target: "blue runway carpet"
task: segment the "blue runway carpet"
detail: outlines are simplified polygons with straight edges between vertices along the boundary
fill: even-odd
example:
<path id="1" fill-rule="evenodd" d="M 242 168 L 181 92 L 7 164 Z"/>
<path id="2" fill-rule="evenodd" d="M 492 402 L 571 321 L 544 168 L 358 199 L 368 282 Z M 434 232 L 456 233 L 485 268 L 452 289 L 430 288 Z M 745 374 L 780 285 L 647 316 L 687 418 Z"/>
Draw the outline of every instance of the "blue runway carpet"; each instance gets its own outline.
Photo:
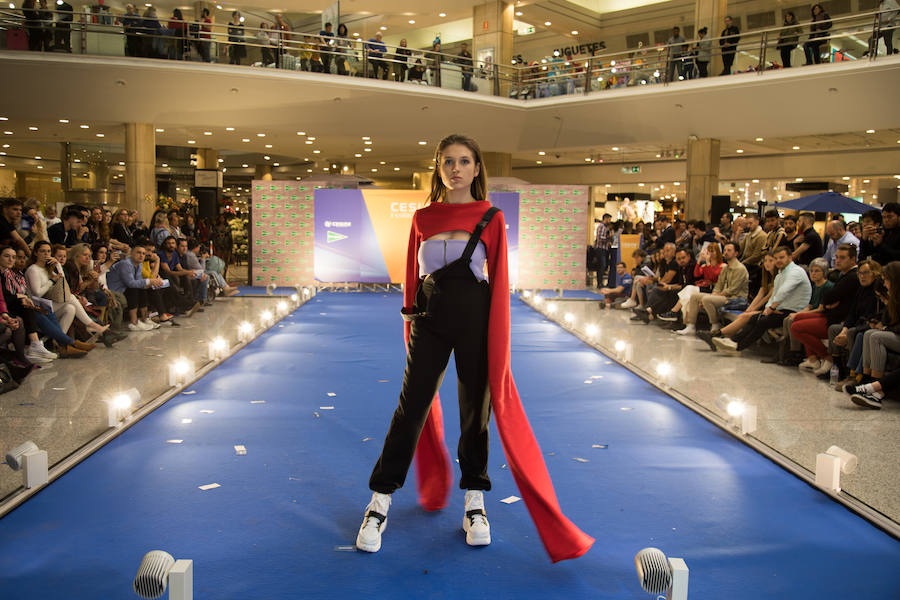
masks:
<path id="1" fill-rule="evenodd" d="M 352 549 L 369 492 L 366 484 L 396 403 L 404 362 L 399 294 L 321 294 L 193 386 L 193 394 L 178 396 L 0 521 L 0 599 L 136 599 L 130 587 L 143 553 L 156 548 L 193 561 L 196 599 L 399 598 L 527 598 L 643 599 L 631 559 L 641 547 L 655 546 L 686 560 L 690 572 L 690 598 L 701 600 L 896 598 L 900 595 L 900 544 L 514 300 L 512 309 L 513 370 L 565 513 L 598 541 L 582 559 L 550 565 L 523 503 L 503 504 L 500 500 L 517 493 L 494 431 L 490 472 L 495 489 L 486 496 L 494 543 L 487 548 L 468 548 L 461 530 L 463 492 L 455 490 L 448 510 L 428 514 L 416 507 L 413 473 L 394 499 L 381 553 L 370 555 Z M 443 388 L 448 439 L 453 447 L 458 433 L 452 364 Z M 246 456 L 236 456 L 234 445 L 245 445 Z M 213 483 L 221 487 L 202 491 L 197 487 Z"/>

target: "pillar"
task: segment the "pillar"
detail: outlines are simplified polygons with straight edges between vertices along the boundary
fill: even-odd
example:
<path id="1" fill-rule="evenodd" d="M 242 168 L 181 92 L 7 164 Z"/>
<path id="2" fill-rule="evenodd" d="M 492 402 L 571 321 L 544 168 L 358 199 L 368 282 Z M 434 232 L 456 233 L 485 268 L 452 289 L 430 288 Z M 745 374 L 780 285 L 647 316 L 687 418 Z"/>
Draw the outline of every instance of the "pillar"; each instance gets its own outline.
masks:
<path id="1" fill-rule="evenodd" d="M 493 64 L 504 66 L 511 65 L 513 54 L 513 24 L 515 5 L 501 0 L 493 0 L 473 7 L 473 26 L 472 53 L 477 67 L 481 66 L 478 59 L 482 52 L 488 52 Z M 510 83 L 506 81 L 500 81 L 500 96 L 506 97 Z"/>
<path id="2" fill-rule="evenodd" d="M 126 166 L 125 189 L 125 208 L 138 211 L 142 220 L 148 223 L 156 207 L 156 199 L 157 193 L 155 169 L 156 165 L 155 129 L 153 124 L 137 123 L 125 123 L 125 160 Z"/>
<path id="3" fill-rule="evenodd" d="M 197 148 L 195 154 L 197 158 L 196 163 L 196 169 L 209 169 L 218 170 L 218 154 L 217 150 L 208 148 Z"/>
<path id="4" fill-rule="evenodd" d="M 262 164 L 260 165 L 256 165 L 255 170 L 255 179 L 258 180 L 272 181 L 272 166 L 267 164 Z"/>
<path id="5" fill-rule="evenodd" d="M 505 153 L 483 152 L 482 157 L 486 167 L 489 180 L 495 177 L 512 177 L 511 160 L 511 154 Z"/>
<path id="6" fill-rule="evenodd" d="M 707 27 L 709 32 L 707 38 L 717 38 L 724 28 L 724 17 L 727 16 L 728 4 L 727 0 L 696 0 L 695 9 L 694 26 L 695 38 L 698 37 L 697 31 L 703 27 Z M 718 53 L 719 46 L 717 41 L 713 41 L 712 58 L 708 68 L 710 76 L 718 75 L 722 69 L 721 57 Z"/>
<path id="7" fill-rule="evenodd" d="M 691 220 L 699 220 L 708 221 L 713 195 L 718 194 L 720 151 L 720 140 L 707 138 L 705 139 L 689 139 L 687 146 L 686 169 L 686 179 L 685 218 Z"/>

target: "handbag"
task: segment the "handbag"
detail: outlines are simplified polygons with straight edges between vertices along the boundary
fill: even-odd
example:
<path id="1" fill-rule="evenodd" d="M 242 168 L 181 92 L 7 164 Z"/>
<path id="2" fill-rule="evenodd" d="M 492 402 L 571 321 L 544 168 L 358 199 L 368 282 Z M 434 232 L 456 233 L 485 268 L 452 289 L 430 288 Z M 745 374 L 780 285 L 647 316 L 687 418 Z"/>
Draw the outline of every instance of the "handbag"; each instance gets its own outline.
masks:
<path id="1" fill-rule="evenodd" d="M 19 382 L 14 378 L 9 365 L 5 362 L 0 362 L 0 394 L 17 389 L 19 386 Z"/>
<path id="2" fill-rule="evenodd" d="M 405 309 L 401 309 L 401 315 L 405 321 L 413 321 L 422 317 L 440 318 L 441 313 L 446 311 L 441 307 L 445 302 L 441 284 L 443 280 L 454 275 L 458 275 L 474 277 L 469 266 L 472 255 L 484 229 L 499 210 L 497 207 L 491 207 L 484 214 L 471 235 L 461 256 L 457 259 L 421 279 L 416 295 L 416 300 L 411 313 L 407 313 Z"/>
<path id="3" fill-rule="evenodd" d="M 57 279 L 43 296 L 45 298 L 55 303 L 60 304 L 66 301 L 66 293 L 67 283 L 65 277 L 63 276 Z"/>

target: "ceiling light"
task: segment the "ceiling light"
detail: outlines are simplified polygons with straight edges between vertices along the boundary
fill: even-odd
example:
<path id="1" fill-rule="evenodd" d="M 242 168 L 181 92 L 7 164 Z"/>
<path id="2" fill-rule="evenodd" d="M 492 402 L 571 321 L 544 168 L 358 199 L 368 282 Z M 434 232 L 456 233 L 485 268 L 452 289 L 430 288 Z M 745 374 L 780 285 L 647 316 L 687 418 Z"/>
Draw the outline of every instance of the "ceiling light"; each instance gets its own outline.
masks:
<path id="1" fill-rule="evenodd" d="M 380 163 L 378 164 L 384 165 L 387 163 L 384 161 L 380 161 Z"/>
<path id="2" fill-rule="evenodd" d="M 439 17 L 444 18 L 442 17 L 446 17 L 446 13 L 441 12 L 440 14 L 439 12 Z"/>
<path id="3" fill-rule="evenodd" d="M 359 37 L 359 33 L 355 32 L 352 35 L 355 37 Z M 300 179 L 298 176 L 298 180 Z"/>
<path id="4" fill-rule="evenodd" d="M 79 163 L 82 161 L 79 159 L 74 159 L 73 163 Z"/>
<path id="5" fill-rule="evenodd" d="M 385 26 L 381 26 L 380 29 L 382 31 L 384 31 L 388 28 Z"/>
<path id="6" fill-rule="evenodd" d="M 162 166 L 164 168 L 168 168 L 169 165 L 166 163 L 162 163 L 161 167 Z"/>
<path id="7" fill-rule="evenodd" d="M 357 153 L 353 155 L 358 158 L 363 156 L 362 155 L 361 153 Z"/>
<path id="8" fill-rule="evenodd" d="M 410 23 L 411 25 L 416 23 L 416 21 L 411 19 L 411 20 L 408 21 L 409 25 Z"/>
<path id="9" fill-rule="evenodd" d="M 219 158 L 218 157 L 217 162 L 220 163 L 224 162 L 224 159 L 223 158 Z"/>
<path id="10" fill-rule="evenodd" d="M 792 149 L 794 150 L 798 150 L 801 148 L 798 146 L 793 146 Z"/>
<path id="11" fill-rule="evenodd" d="M 764 138 L 760 137 L 755 138 L 756 143 L 757 142 L 761 142 L 764 141 Z"/>
<path id="12" fill-rule="evenodd" d="M 187 143 L 190 144 L 194 144 L 197 142 L 194 140 L 188 140 Z"/>
<path id="13" fill-rule="evenodd" d="M 540 151 L 539 150 L 538 155 L 542 156 L 546 155 L 546 152 L 544 151 Z"/>
<path id="14" fill-rule="evenodd" d="M 875 130 L 873 129 L 869 129 L 865 131 L 867 132 L 865 133 L 870 134 L 874 134 L 875 132 Z"/>
<path id="15" fill-rule="evenodd" d="M 248 138 L 242 138 L 242 140 L 241 141 L 245 143 L 250 142 L 250 139 Z"/>
<path id="16" fill-rule="evenodd" d="M 272 144 L 266 144 L 265 147 L 267 148 L 271 148 L 273 147 Z"/>
<path id="17" fill-rule="evenodd" d="M 846 176 L 842 177 L 843 178 L 841 179 L 846 181 L 850 179 L 850 177 Z"/>
<path id="18" fill-rule="evenodd" d="M 306 140 L 305 143 L 306 144 L 310 145 L 314 143 L 313 142 L 312 140 Z"/>
<path id="19" fill-rule="evenodd" d="M 864 178 L 863 183 L 870 183 L 870 180 L 869 179 L 865 179 Z"/>
<path id="20" fill-rule="evenodd" d="M 585 162 L 590 162 L 591 160 L 591 158 L 589 157 L 584 158 Z"/>
<path id="21" fill-rule="evenodd" d="M 368 148 L 364 148 L 364 151 L 367 152 L 371 152 L 372 150 L 373 149 L 366 147 Z"/>
<path id="22" fill-rule="evenodd" d="M 270 160 L 271 157 L 267 155 L 265 155 L 264 158 L 264 160 Z"/>
<path id="23" fill-rule="evenodd" d="M 203 134 L 207 136 L 211 136 L 212 134 L 212 132 L 210 131 L 204 131 Z"/>
<path id="24" fill-rule="evenodd" d="M 371 172 L 377 172 L 377 168 L 371 168 Z"/>
<path id="25" fill-rule="evenodd" d="M 542 163 L 543 162 L 539 160 L 535 162 L 537 163 L 535 164 L 541 165 Z"/>
<path id="26" fill-rule="evenodd" d="M 42 165 L 38 165 L 37 168 L 39 169 L 43 169 L 43 166 Z"/>
<path id="27" fill-rule="evenodd" d="M 276 167 L 280 166 L 280 163 L 276 162 L 272 164 Z"/>
<path id="28" fill-rule="evenodd" d="M 102 133 L 97 133 L 95 137 L 102 138 L 106 136 Z"/>
<path id="29" fill-rule="evenodd" d="M 315 154 L 318 154 L 322 152 L 319 150 L 313 150 L 314 155 Z"/>
<path id="30" fill-rule="evenodd" d="M 225 127 L 226 131 L 235 131 L 235 128 L 233 127 Z"/>
<path id="31" fill-rule="evenodd" d="M 368 136 L 362 136 L 361 140 L 369 140 L 372 139 Z"/>
<path id="32" fill-rule="evenodd" d="M 314 136 L 307 136 L 307 140 L 315 141 L 317 138 Z"/>
<path id="33" fill-rule="evenodd" d="M 420 140 L 419 142 L 418 140 L 418 145 L 426 145 L 427 143 L 427 141 L 424 141 Z"/>
<path id="34" fill-rule="evenodd" d="M 398 167 L 394 167 L 393 169 L 394 171 L 398 171 L 401 169 Z"/>
<path id="35" fill-rule="evenodd" d="M 759 179 L 753 179 L 752 182 L 755 183 L 759 183 Z"/>
<path id="36" fill-rule="evenodd" d="M 160 133 L 164 132 L 165 130 L 162 128 L 157 128 L 156 127 L 155 132 Z"/>
<path id="37" fill-rule="evenodd" d="M 523 16 L 523 15 L 522 11 L 516 11 L 515 14 L 515 16 Z"/>
<path id="38" fill-rule="evenodd" d="M 619 147 L 612 147 L 611 150 L 614 151 L 619 151 Z"/>
<path id="39" fill-rule="evenodd" d="M 795 181 L 798 182 L 802 182 L 803 180 L 803 178 L 795 178 Z"/>
<path id="40" fill-rule="evenodd" d="M 5 117 L 0 117 L 0 121 L 8 121 L 8 117 L 7 117 L 3 116 Z"/>
<path id="41" fill-rule="evenodd" d="M 741 154 L 745 151 L 742 149 L 738 149 L 735 151 L 739 154 Z"/>
<path id="42" fill-rule="evenodd" d="M 257 137 L 265 137 L 266 134 L 264 133 L 257 133 Z"/>
<path id="43" fill-rule="evenodd" d="M 549 21 L 545 21 L 544 25 L 548 27 L 552 25 L 553 24 Z"/>
<path id="44" fill-rule="evenodd" d="M 34 156 L 35 160 L 40 160 L 43 158 L 40 156 Z"/>
<path id="45" fill-rule="evenodd" d="M 89 129 L 89 125 L 83 124 L 79 126 L 81 127 L 79 128 L 85 129 Z"/>
<path id="46" fill-rule="evenodd" d="M 59 119 L 59 123 L 68 124 L 69 122 L 69 120 L 67 119 Z"/>
<path id="47" fill-rule="evenodd" d="M 245 163 L 244 163 L 240 166 L 243 168 L 248 168 L 249 165 Z"/>
<path id="48" fill-rule="evenodd" d="M 576 30 L 572 30 L 571 33 L 573 35 L 578 35 L 579 32 Z"/>
<path id="49" fill-rule="evenodd" d="M 119 161 L 118 165 L 119 164 L 121 166 L 125 166 L 125 162 L 123 161 Z"/>
<path id="50" fill-rule="evenodd" d="M 38 131 L 38 127 L 33 126 L 29 126 L 28 129 L 31 131 Z"/>

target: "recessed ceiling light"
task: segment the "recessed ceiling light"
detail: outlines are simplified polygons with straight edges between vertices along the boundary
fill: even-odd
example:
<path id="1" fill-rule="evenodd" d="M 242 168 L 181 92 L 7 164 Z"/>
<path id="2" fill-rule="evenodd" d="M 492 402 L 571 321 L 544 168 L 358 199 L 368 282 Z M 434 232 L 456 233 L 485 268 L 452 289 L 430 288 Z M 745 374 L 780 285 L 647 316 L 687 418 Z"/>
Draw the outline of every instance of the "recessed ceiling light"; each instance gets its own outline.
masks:
<path id="1" fill-rule="evenodd" d="M 536 164 L 541 165 L 542 163 L 542 161 L 538 160 L 537 159 Z"/>
<path id="2" fill-rule="evenodd" d="M 265 137 L 266 134 L 264 133 L 257 133 L 257 137 Z"/>
<path id="3" fill-rule="evenodd" d="M 865 179 L 864 178 L 863 183 L 870 183 L 870 180 L 869 179 Z"/>
<path id="4" fill-rule="evenodd" d="M 544 151 L 540 151 L 539 150 L 538 155 L 542 156 L 546 155 L 546 152 Z"/>
<path id="5" fill-rule="evenodd" d="M 589 157 L 584 158 L 585 162 L 590 162 L 592 159 Z"/>
<path id="6" fill-rule="evenodd" d="M 168 168 L 169 165 L 166 163 L 162 163 L 161 167 L 162 166 L 164 168 Z"/>
<path id="7" fill-rule="evenodd" d="M 74 159 L 73 162 L 75 163 L 79 163 L 82 161 L 79 159 Z"/>
<path id="8" fill-rule="evenodd" d="M 0 121 L 8 121 L 8 117 L 2 116 L 4 117 L 0 117 Z"/>
<path id="9" fill-rule="evenodd" d="M 301 136 L 306 135 L 306 132 L 300 131 L 296 131 L 297 135 Z"/>
<path id="10" fill-rule="evenodd" d="M 742 149 L 737 149 L 736 152 L 740 154 L 744 152 L 744 150 Z"/>
<path id="11" fill-rule="evenodd" d="M 442 17 L 446 17 L 446 13 L 441 12 L 440 14 L 439 12 L 439 17 L 444 18 Z"/>
<path id="12" fill-rule="evenodd" d="M 250 142 L 250 139 L 248 138 L 242 138 L 242 140 L 241 141 L 245 143 Z"/>
<path id="13" fill-rule="evenodd" d="M 760 137 L 755 138 L 756 143 L 757 142 L 761 142 L 764 141 L 764 138 Z"/>
<path id="14" fill-rule="evenodd" d="M 224 159 L 222 158 L 218 158 L 217 161 L 219 163 L 223 163 L 224 161 Z"/>
<path id="15" fill-rule="evenodd" d="M 579 32 L 576 30 L 572 30 L 571 33 L 573 35 L 578 35 Z"/>
<path id="16" fill-rule="evenodd" d="M 798 146 L 793 146 L 792 149 L 794 150 L 798 150 L 801 148 Z"/>
<path id="17" fill-rule="evenodd" d="M 850 179 L 850 177 L 849 176 L 848 176 L 841 177 L 843 178 L 841 179 L 846 181 Z"/>
<path id="18" fill-rule="evenodd" d="M 548 27 L 552 25 L 553 24 L 549 21 L 547 21 L 543 24 Z"/>
<path id="19" fill-rule="evenodd" d="M 233 127 L 225 127 L 226 131 L 235 131 L 235 128 Z"/>
<path id="20" fill-rule="evenodd" d="M 362 155 L 361 153 L 360 153 L 355 153 L 354 156 L 358 158 L 363 156 Z"/>
<path id="21" fill-rule="evenodd" d="M 867 132 L 865 133 L 870 134 L 874 134 L 875 132 L 875 130 L 873 129 L 869 129 L 865 131 Z"/>
<path id="22" fill-rule="evenodd" d="M 249 165 L 245 163 L 244 163 L 240 166 L 243 168 L 248 168 Z"/>
<path id="23" fill-rule="evenodd" d="M 307 136 L 307 140 L 314 141 L 317 139 L 315 136 Z"/>
<path id="24" fill-rule="evenodd" d="M 27 128 L 31 131 L 38 131 L 38 127 L 34 126 L 30 126 Z"/>
<path id="25" fill-rule="evenodd" d="M 121 166 L 125 166 L 125 162 L 123 161 L 119 161 L 118 165 L 119 164 Z"/>
<path id="26" fill-rule="evenodd" d="M 318 154 L 322 152 L 319 150 L 313 150 L 314 155 L 315 154 Z"/>
<path id="27" fill-rule="evenodd" d="M 280 166 L 280 163 L 276 162 L 272 164 L 276 167 Z"/>
<path id="28" fill-rule="evenodd" d="M 367 148 L 369 147 L 363 149 L 365 150 L 363 151 L 367 152 L 371 152 L 372 150 L 372 148 Z"/>
<path id="29" fill-rule="evenodd" d="M 203 135 L 210 136 L 212 135 L 212 132 L 210 131 L 205 131 L 204 130 Z"/>
<path id="30" fill-rule="evenodd" d="M 306 140 L 305 143 L 306 144 L 310 145 L 314 143 L 312 140 Z"/>
<path id="31" fill-rule="evenodd" d="M 753 179 L 752 182 L 755 183 L 759 183 L 759 179 Z"/>
<path id="32" fill-rule="evenodd" d="M 369 140 L 371 139 L 370 136 L 362 136 L 361 140 Z"/>
<path id="33" fill-rule="evenodd" d="M 273 147 L 272 144 L 266 144 L 265 147 L 267 148 L 271 148 Z"/>
<path id="34" fill-rule="evenodd" d="M 85 129 L 89 129 L 89 125 L 83 124 L 79 126 L 81 127 L 79 128 Z"/>
<path id="35" fill-rule="evenodd" d="M 394 171 L 398 171 L 401 169 L 398 167 L 394 167 L 393 169 Z"/>
<path id="36" fill-rule="evenodd" d="M 105 134 L 101 133 L 97 133 L 96 136 L 96 137 L 101 138 L 105 137 Z"/>
<path id="37" fill-rule="evenodd" d="M 419 142 L 418 140 L 418 145 L 426 145 L 427 143 L 427 141 L 421 140 Z"/>
<path id="38" fill-rule="evenodd" d="M 795 181 L 798 182 L 802 182 L 803 180 L 803 178 L 795 178 Z"/>
<path id="39" fill-rule="evenodd" d="M 521 11 L 516 11 L 515 14 L 515 16 L 523 16 L 523 12 Z"/>
<path id="40" fill-rule="evenodd" d="M 384 31 L 388 28 L 385 26 L 381 26 L 380 29 L 382 31 Z"/>
<path id="41" fill-rule="evenodd" d="M 611 150 L 614 151 L 619 151 L 619 147 L 612 147 Z"/>
<path id="42" fill-rule="evenodd" d="M 410 19 L 408 22 L 410 25 L 411 23 L 411 25 L 416 23 L 415 20 Z"/>
<path id="43" fill-rule="evenodd" d="M 164 132 L 165 130 L 162 128 L 157 128 L 156 127 L 155 132 L 160 133 Z"/>
<path id="44" fill-rule="evenodd" d="M 377 172 L 377 168 L 371 168 L 371 172 Z"/>
<path id="45" fill-rule="evenodd" d="M 359 37 L 359 33 L 358 32 L 354 32 L 352 35 L 355 37 Z M 298 180 L 300 179 L 299 177 Z"/>
<path id="46" fill-rule="evenodd" d="M 378 164 L 384 165 L 387 163 L 384 161 L 380 161 L 380 163 Z"/>
<path id="47" fill-rule="evenodd" d="M 34 156 L 35 160 L 40 160 L 43 158 L 40 156 Z"/>
<path id="48" fill-rule="evenodd" d="M 68 124 L 69 122 L 69 120 L 67 119 L 59 119 L 59 123 Z"/>
<path id="49" fill-rule="evenodd" d="M 187 143 L 190 144 L 194 144 L 196 143 L 195 140 L 188 140 Z"/>
<path id="50" fill-rule="evenodd" d="M 267 155 L 265 155 L 264 158 L 264 160 L 270 160 L 271 157 Z"/>
<path id="51" fill-rule="evenodd" d="M 43 165 L 37 165 L 38 170 L 39 169 L 43 169 Z"/>

